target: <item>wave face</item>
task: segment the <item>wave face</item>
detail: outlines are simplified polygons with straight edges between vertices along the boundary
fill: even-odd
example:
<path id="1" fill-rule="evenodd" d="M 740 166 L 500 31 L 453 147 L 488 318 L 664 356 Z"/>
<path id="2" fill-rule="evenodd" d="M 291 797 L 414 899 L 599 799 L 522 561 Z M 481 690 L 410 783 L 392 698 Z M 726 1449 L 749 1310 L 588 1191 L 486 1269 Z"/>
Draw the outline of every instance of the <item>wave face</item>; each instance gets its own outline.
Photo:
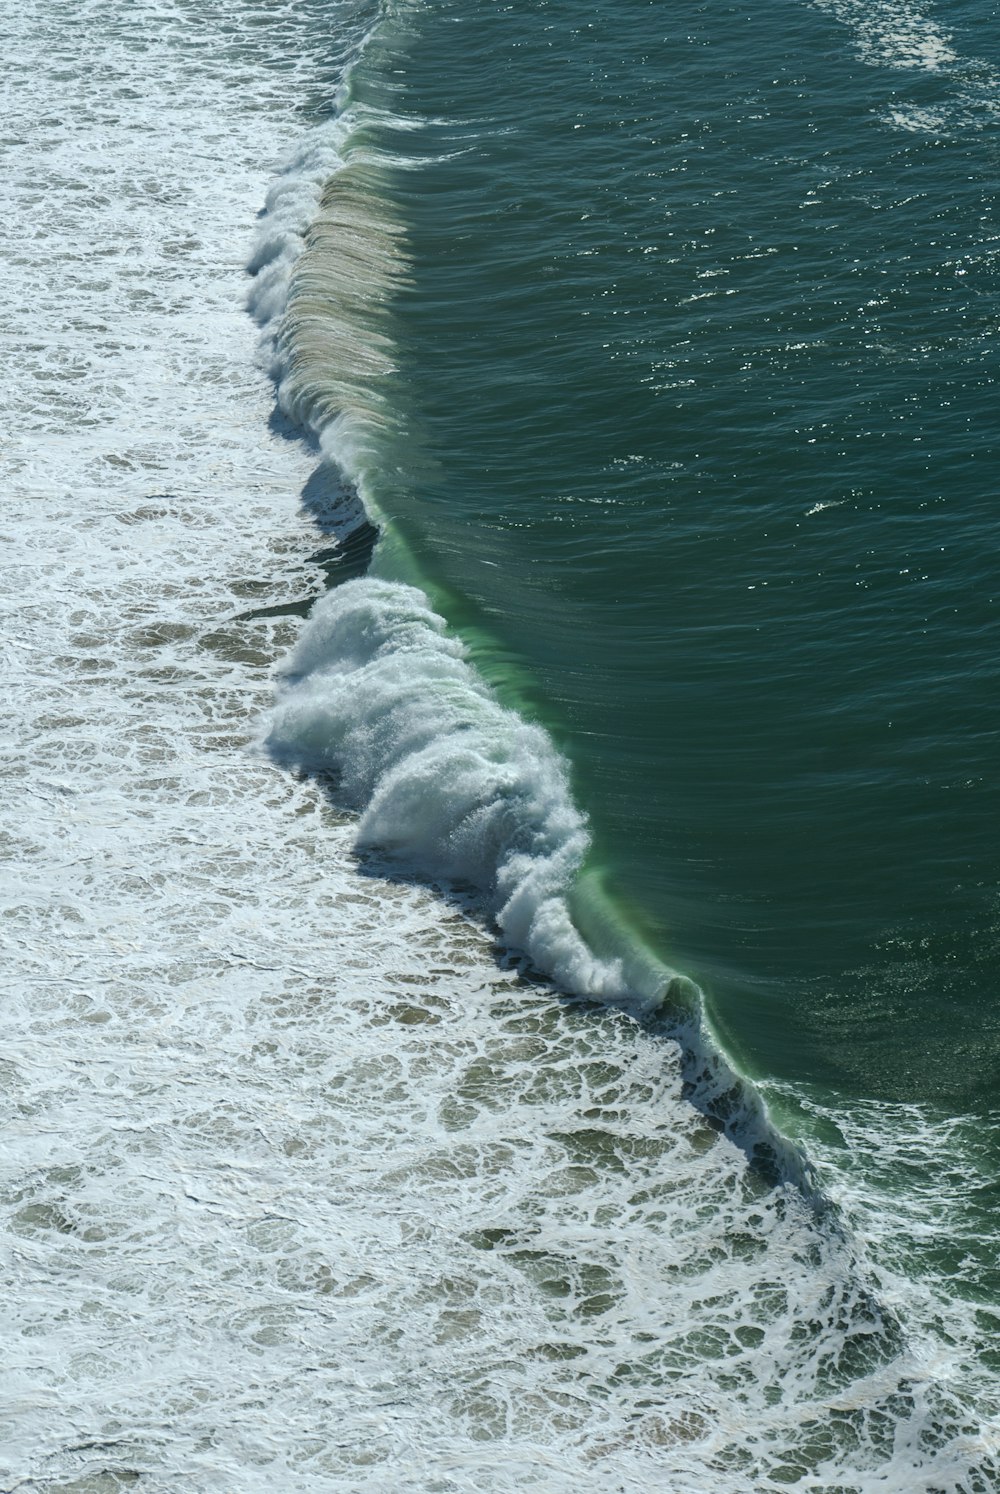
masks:
<path id="1" fill-rule="evenodd" d="M 306 137 L 267 196 L 264 224 L 248 269 L 254 277 L 248 307 L 262 329 L 261 360 L 277 384 L 280 407 L 301 426 L 323 436 L 327 447 L 336 437 L 340 462 L 357 475 L 364 465 L 360 454 L 348 455 L 349 431 L 355 436 L 386 413 L 380 389 L 393 367 L 387 303 L 407 271 L 402 231 L 379 187 L 388 162 L 365 148 L 365 111 L 354 109 Z"/>

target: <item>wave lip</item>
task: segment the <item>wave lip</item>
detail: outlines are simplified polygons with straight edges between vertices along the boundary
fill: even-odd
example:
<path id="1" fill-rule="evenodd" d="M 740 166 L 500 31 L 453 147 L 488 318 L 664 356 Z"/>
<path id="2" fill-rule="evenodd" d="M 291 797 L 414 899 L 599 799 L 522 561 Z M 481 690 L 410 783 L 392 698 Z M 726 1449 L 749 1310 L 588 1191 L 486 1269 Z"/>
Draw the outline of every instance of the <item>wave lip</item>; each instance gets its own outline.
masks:
<path id="1" fill-rule="evenodd" d="M 310 133 L 288 159 L 269 193 L 248 271 L 253 277 L 246 301 L 261 331 L 258 360 L 275 383 L 279 407 L 291 420 L 317 439 L 323 454 L 359 486 L 379 461 L 380 441 L 399 420 L 387 383 L 396 365 L 390 308 L 410 273 L 405 231 L 390 194 L 391 172 L 419 167 L 421 161 L 399 156 L 386 146 L 386 137 L 420 127 L 380 108 L 350 98 L 350 74 L 343 88 L 343 108 L 336 118 Z M 369 493 L 365 501 L 370 513 L 376 508 Z"/>
<path id="2" fill-rule="evenodd" d="M 348 131 L 343 114 L 329 124 L 310 132 L 290 157 L 268 191 L 254 248 L 246 268 L 252 278 L 247 297 L 248 309 L 262 331 L 261 362 L 279 385 L 284 366 L 279 346 L 294 270 L 305 248 L 308 233 L 319 212 L 324 186 L 343 166 L 342 146 Z"/>

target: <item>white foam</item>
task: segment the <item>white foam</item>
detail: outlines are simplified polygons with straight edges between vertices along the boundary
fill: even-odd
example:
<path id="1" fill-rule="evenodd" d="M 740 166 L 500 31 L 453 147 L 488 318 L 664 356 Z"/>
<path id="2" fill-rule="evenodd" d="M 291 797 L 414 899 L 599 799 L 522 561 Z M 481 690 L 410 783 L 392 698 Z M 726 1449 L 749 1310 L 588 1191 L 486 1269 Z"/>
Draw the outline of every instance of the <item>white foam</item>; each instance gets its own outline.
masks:
<path id="1" fill-rule="evenodd" d="M 944 110 L 903 106 L 887 111 L 886 121 L 894 127 L 910 133 L 930 136 L 936 139 L 948 137 L 952 132 L 953 122 Z"/>
<path id="2" fill-rule="evenodd" d="M 828 11 L 852 29 L 861 59 L 871 65 L 934 72 L 945 68 L 959 60 L 949 35 L 938 26 L 929 10 L 906 0 L 812 0 L 818 9 Z"/>
<path id="3" fill-rule="evenodd" d="M 940 74 L 943 90 L 933 104 L 901 101 L 897 96 L 879 114 L 889 128 L 937 140 L 953 138 L 960 133 L 994 128 L 997 120 L 1000 73 L 984 57 L 961 52 L 959 42 L 970 34 L 966 26 L 953 35 L 939 25 L 932 7 L 905 0 L 809 0 L 814 7 L 833 16 L 851 31 L 859 58 L 869 66 L 897 70 L 904 73 Z"/>

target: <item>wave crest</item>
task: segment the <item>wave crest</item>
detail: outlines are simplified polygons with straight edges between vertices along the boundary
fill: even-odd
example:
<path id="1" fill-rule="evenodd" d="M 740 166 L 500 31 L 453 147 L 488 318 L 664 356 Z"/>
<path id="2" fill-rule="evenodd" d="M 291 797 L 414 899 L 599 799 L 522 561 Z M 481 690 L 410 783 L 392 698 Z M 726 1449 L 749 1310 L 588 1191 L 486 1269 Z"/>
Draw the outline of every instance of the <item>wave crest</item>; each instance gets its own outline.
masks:
<path id="1" fill-rule="evenodd" d="M 567 898 L 590 844 L 586 821 L 572 800 L 566 764 L 544 730 L 503 707 L 467 661 L 465 651 L 423 593 L 412 587 L 371 578 L 347 583 L 317 603 L 292 656 L 265 742 L 270 753 L 301 768 L 336 772 L 343 800 L 360 811 L 357 844 L 397 854 L 435 875 L 472 884 L 482 895 L 502 935 L 570 993 L 619 1002 L 655 999 L 664 989 L 635 992 L 620 958 L 599 959 L 574 925 Z"/>

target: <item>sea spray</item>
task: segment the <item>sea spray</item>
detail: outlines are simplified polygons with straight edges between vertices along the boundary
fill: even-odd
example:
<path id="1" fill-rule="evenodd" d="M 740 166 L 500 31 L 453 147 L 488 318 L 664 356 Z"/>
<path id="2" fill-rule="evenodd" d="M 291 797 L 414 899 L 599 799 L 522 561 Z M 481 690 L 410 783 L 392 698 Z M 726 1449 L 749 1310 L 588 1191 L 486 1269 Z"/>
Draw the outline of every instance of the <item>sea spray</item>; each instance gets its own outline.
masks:
<path id="1" fill-rule="evenodd" d="M 565 764 L 542 729 L 503 707 L 466 661 L 463 648 L 418 589 L 369 578 L 345 584 L 318 602 L 289 663 L 286 688 L 277 706 L 266 741 L 272 753 L 299 766 L 338 771 L 344 799 L 361 812 L 357 843 L 401 854 L 430 873 L 475 884 L 504 936 L 569 993 L 619 1002 L 637 998 L 651 1004 L 663 988 L 639 992 L 629 989 L 622 959 L 597 959 L 573 925 L 565 899 L 590 843 L 584 818 L 571 799 Z"/>

